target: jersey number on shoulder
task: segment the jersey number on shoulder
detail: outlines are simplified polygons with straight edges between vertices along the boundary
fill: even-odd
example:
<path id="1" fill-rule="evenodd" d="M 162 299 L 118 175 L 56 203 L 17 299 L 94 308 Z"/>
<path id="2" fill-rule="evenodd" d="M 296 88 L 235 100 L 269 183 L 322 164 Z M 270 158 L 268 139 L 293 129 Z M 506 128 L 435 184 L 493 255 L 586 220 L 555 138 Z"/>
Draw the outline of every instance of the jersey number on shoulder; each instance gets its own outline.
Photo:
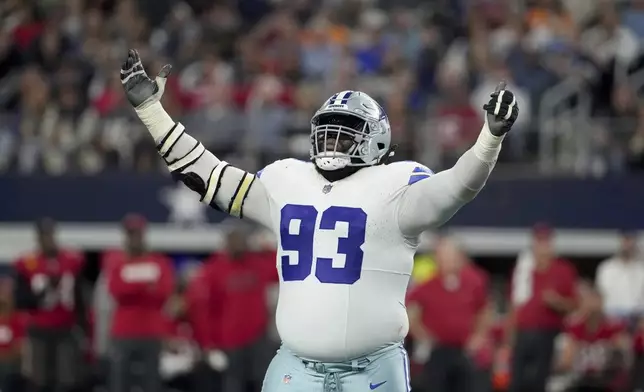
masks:
<path id="1" fill-rule="evenodd" d="M 360 279 L 364 253 L 361 248 L 365 241 L 367 215 L 361 208 L 339 207 L 332 206 L 322 212 L 319 227 L 315 227 L 319 211 L 313 206 L 288 204 L 281 209 L 280 232 L 281 248 L 285 251 L 293 251 L 298 253 L 298 264 L 289 264 L 290 257 L 286 255 L 281 256 L 282 276 L 284 281 L 302 281 L 312 273 L 313 259 L 314 236 L 316 230 L 335 230 L 338 222 L 348 222 L 348 235 L 338 239 L 338 254 L 343 254 L 346 258 L 345 266 L 341 268 L 335 268 L 332 264 L 333 259 L 318 257 L 316 261 L 316 270 L 315 275 L 321 283 L 344 284 L 352 284 Z M 293 221 L 299 221 L 299 231 L 293 235 L 289 229 Z"/>

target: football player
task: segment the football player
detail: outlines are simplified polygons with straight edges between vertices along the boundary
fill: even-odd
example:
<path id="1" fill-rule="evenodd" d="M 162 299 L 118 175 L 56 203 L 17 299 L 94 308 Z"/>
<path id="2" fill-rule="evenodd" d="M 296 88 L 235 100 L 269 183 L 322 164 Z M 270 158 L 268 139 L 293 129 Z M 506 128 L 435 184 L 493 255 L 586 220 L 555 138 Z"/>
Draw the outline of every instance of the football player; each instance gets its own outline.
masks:
<path id="1" fill-rule="evenodd" d="M 481 190 L 496 162 L 504 136 L 511 128 L 520 111 L 513 94 L 501 83 L 485 106 L 486 120 L 478 140 L 451 169 L 436 174 L 416 162 L 387 163 L 392 152 L 390 123 L 381 106 L 364 92 L 344 91 L 334 95 L 324 103 L 311 120 L 311 160 L 306 162 L 292 159 L 279 160 L 254 175 L 218 159 L 167 114 L 160 102 L 171 67 L 167 64 L 154 79 L 147 77 L 137 51 L 130 50 L 121 70 L 121 79 L 128 99 L 154 139 L 159 153 L 174 176 L 200 195 L 202 202 L 236 217 L 253 220 L 272 230 L 278 238 L 277 262 L 280 284 L 276 321 L 283 344 L 270 365 L 264 381 L 263 392 L 296 391 L 359 391 L 372 390 L 397 392 L 410 390 L 408 357 L 401 343 L 409 330 L 404 300 L 420 233 L 444 223 Z"/>

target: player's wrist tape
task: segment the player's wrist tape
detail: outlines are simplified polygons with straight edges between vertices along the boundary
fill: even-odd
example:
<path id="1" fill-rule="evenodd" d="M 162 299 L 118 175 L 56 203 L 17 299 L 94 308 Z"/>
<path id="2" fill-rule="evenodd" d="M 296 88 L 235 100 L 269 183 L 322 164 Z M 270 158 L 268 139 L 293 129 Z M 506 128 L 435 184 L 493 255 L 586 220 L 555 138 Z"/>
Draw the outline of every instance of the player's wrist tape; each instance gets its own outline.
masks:
<path id="1" fill-rule="evenodd" d="M 160 102 L 156 102 L 141 109 L 134 109 L 140 119 L 147 128 L 157 144 L 164 138 L 169 131 L 173 128 L 175 124 L 171 117 L 164 109 Z"/>
<path id="2" fill-rule="evenodd" d="M 483 127 L 472 149 L 477 158 L 484 162 L 495 162 L 498 158 L 501 148 L 502 142 L 505 136 L 506 135 L 498 136 L 493 135 L 489 129 L 487 122 L 483 126 Z"/>

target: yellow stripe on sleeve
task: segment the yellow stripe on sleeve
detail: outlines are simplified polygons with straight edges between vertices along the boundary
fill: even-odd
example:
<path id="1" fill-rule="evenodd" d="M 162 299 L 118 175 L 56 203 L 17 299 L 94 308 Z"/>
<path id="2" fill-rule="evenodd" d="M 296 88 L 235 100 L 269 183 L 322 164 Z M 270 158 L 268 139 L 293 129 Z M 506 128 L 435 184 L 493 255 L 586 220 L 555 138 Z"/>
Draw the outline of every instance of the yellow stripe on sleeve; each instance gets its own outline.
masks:
<path id="1" fill-rule="evenodd" d="M 239 187 L 233 198 L 229 212 L 230 215 L 241 218 L 242 216 L 242 209 L 243 203 L 247 196 L 251 185 L 255 178 L 255 175 L 249 174 L 243 178 Z"/>

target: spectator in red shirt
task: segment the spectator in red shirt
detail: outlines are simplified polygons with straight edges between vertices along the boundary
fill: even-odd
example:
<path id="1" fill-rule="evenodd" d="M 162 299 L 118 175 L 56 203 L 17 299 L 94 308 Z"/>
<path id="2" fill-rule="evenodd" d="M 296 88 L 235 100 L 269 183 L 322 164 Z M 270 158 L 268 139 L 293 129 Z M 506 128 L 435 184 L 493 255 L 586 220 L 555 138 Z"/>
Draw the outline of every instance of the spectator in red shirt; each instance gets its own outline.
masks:
<path id="1" fill-rule="evenodd" d="M 20 373 L 21 356 L 26 327 L 24 315 L 19 313 L 14 310 L 13 289 L 13 282 L 11 278 L 3 276 L 0 280 L 0 390 L 5 391 L 18 391 L 22 390 L 22 381 Z"/>
<path id="2" fill-rule="evenodd" d="M 167 333 L 167 325 L 168 321 L 164 312 L 164 308 L 174 289 L 174 277 L 170 261 L 165 256 L 146 251 L 144 237 L 146 224 L 144 218 L 134 215 L 125 217 L 124 224 L 126 241 L 125 250 L 122 254 L 123 259 L 111 265 L 108 280 L 108 288 L 116 304 L 111 330 L 111 337 L 113 353 L 111 360 L 110 390 L 114 392 L 130 391 L 135 384 L 144 392 L 156 392 L 161 390 L 161 381 L 159 373 L 159 361 L 163 340 Z M 141 374 L 132 374 L 133 369 L 140 369 Z"/>
<path id="3" fill-rule="evenodd" d="M 626 325 L 619 321 L 607 319 L 602 310 L 602 297 L 596 288 L 591 287 L 582 294 L 580 292 L 580 313 L 566 324 L 563 337 L 563 345 L 558 363 L 558 370 L 572 372 L 574 376 L 573 384 L 569 391 L 611 391 L 621 381 L 625 380 L 627 359 L 630 355 L 630 341 L 626 331 Z"/>
<path id="4" fill-rule="evenodd" d="M 552 231 L 547 225 L 539 224 L 533 230 L 532 248 L 519 256 L 512 276 L 511 287 L 511 300 L 512 306 L 510 314 L 509 331 L 507 337 L 513 346 L 511 372 L 510 392 L 544 392 L 552 367 L 555 339 L 562 330 L 565 316 L 576 308 L 576 295 L 577 277 L 575 269 L 570 263 L 555 256 L 552 243 Z"/>
<path id="5" fill-rule="evenodd" d="M 225 252 L 213 254 L 206 262 L 203 279 L 207 291 L 200 302 L 208 307 L 201 314 L 206 316 L 200 319 L 195 329 L 196 335 L 201 337 L 204 348 L 208 352 L 207 359 L 211 366 L 218 370 L 226 370 L 224 377 L 224 390 L 231 392 L 245 391 L 248 384 L 252 384 L 255 390 L 260 389 L 262 381 L 273 351 L 266 342 L 266 333 L 270 316 L 267 301 L 267 293 L 270 287 L 278 281 L 273 254 L 269 260 L 266 253 L 254 253 L 248 251 L 246 232 L 236 227 L 228 233 Z M 210 330 L 209 336 L 204 337 L 204 330 Z M 224 352 L 226 359 L 221 359 Z"/>
<path id="6" fill-rule="evenodd" d="M 29 314 L 28 330 L 27 377 L 37 391 L 52 387 L 56 390 L 69 391 L 79 386 L 83 361 L 78 332 L 87 332 L 87 322 L 82 275 L 84 266 L 84 258 L 80 253 L 60 248 L 55 239 L 55 225 L 52 219 L 42 219 L 35 224 L 39 250 L 22 257 L 15 263 L 16 276 L 15 295 L 17 309 Z M 58 358 L 54 362 L 49 358 Z"/>
<path id="7" fill-rule="evenodd" d="M 466 257 L 454 242 L 446 237 L 439 241 L 436 250 L 436 257 L 438 272 L 434 278 L 412 290 L 408 299 L 408 309 L 410 321 L 410 331 L 419 344 L 431 345 L 431 352 L 426 367 L 427 380 L 432 386 L 432 391 L 441 392 L 468 392 L 476 390 L 478 374 L 473 360 L 484 344 L 488 330 L 486 323 L 487 305 L 487 279 L 480 270 L 467 264 Z"/>

